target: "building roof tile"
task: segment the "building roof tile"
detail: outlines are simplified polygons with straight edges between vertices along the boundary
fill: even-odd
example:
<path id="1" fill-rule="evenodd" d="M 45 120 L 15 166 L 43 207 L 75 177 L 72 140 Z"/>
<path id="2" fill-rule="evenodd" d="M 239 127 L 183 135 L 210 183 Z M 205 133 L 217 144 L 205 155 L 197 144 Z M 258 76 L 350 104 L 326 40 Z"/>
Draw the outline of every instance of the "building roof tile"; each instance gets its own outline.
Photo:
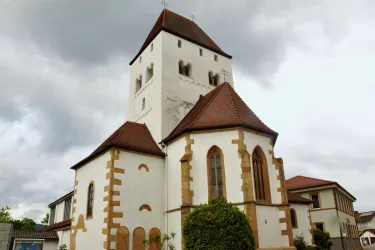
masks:
<path id="1" fill-rule="evenodd" d="M 143 44 L 140 50 L 133 60 L 130 62 L 130 66 L 146 48 L 159 33 L 159 32 L 163 30 L 167 32 L 187 40 L 191 42 L 211 50 L 219 54 L 228 58 L 231 58 L 231 56 L 222 51 L 218 45 L 194 22 L 178 14 L 166 9 L 164 9 L 161 13 Z"/>
<path id="2" fill-rule="evenodd" d="M 332 184 L 336 184 L 336 182 L 329 181 L 325 180 L 308 177 L 298 175 L 300 176 L 296 176 L 285 181 L 285 187 L 288 189 L 293 189 L 311 187 L 325 185 Z"/>
<path id="3" fill-rule="evenodd" d="M 297 203 L 308 204 L 312 203 L 312 200 L 304 198 L 301 196 L 297 194 L 291 192 L 287 192 L 288 202 L 289 203 Z"/>
<path id="4" fill-rule="evenodd" d="M 223 83 L 207 94 L 201 97 L 195 105 L 176 127 L 163 141 L 166 143 L 172 140 L 178 136 L 186 132 L 209 129 L 233 127 L 243 127 L 273 136 L 275 143 L 278 134 L 263 123 L 238 95 L 229 83 Z"/>
<path id="5" fill-rule="evenodd" d="M 18 230 L 14 230 L 12 233 L 12 238 L 27 239 L 40 239 L 53 240 L 57 240 L 59 239 L 58 235 L 56 231 L 39 231 L 41 230 L 36 231 Z"/>
<path id="6" fill-rule="evenodd" d="M 362 222 L 371 221 L 375 216 L 375 211 L 368 211 L 370 212 L 365 212 L 359 213 L 357 214 L 356 219 L 358 222 Z"/>
<path id="7" fill-rule="evenodd" d="M 81 166 L 112 147 L 148 154 L 164 157 L 165 155 L 158 146 L 151 134 L 146 125 L 128 121 L 121 126 L 92 153 L 87 157 L 73 166 L 72 169 L 74 169 Z"/>
<path id="8" fill-rule="evenodd" d="M 70 219 L 56 223 L 52 225 L 47 226 L 39 230 L 42 231 L 58 231 L 60 229 L 67 228 L 71 226 L 71 219 Z"/>

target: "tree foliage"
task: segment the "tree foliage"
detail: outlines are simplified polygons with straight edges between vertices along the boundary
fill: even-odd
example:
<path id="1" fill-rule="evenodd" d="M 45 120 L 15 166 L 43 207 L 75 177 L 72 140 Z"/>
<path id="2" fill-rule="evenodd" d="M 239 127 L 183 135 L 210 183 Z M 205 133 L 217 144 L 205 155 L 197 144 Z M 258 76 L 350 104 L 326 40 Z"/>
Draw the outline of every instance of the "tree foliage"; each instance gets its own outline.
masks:
<path id="1" fill-rule="evenodd" d="M 294 238 L 294 246 L 295 246 L 297 250 L 306 250 L 306 249 L 308 245 L 306 241 L 304 239 L 303 235 L 299 235 Z"/>
<path id="2" fill-rule="evenodd" d="M 11 208 L 7 206 L 0 208 L 0 223 L 9 223 L 13 224 L 13 228 L 19 230 L 35 230 L 36 223 L 31 219 L 27 218 L 20 220 L 13 219 L 11 215 Z"/>
<path id="3" fill-rule="evenodd" d="M 245 214 L 232 204 L 227 202 L 224 198 L 220 197 L 212 200 L 207 204 L 203 204 L 188 215 L 183 228 L 183 233 L 185 244 L 185 249 L 188 250 L 198 249 L 203 250 L 224 250 L 231 249 L 254 250 L 254 240 L 251 228 Z"/>
<path id="4" fill-rule="evenodd" d="M 47 213 L 41 222 L 42 224 L 47 225 L 48 225 L 49 219 L 49 213 Z"/>
<path id="5" fill-rule="evenodd" d="M 149 249 L 149 247 L 151 244 L 155 244 L 158 250 L 159 249 L 164 249 L 165 245 L 166 246 L 168 250 L 176 250 L 176 248 L 172 242 L 174 239 L 176 234 L 173 231 L 170 235 L 164 234 L 163 238 L 159 235 L 158 235 L 154 238 L 147 240 L 144 241 L 144 242 L 146 249 Z"/>
<path id="6" fill-rule="evenodd" d="M 317 249 L 328 250 L 330 250 L 332 245 L 332 243 L 330 240 L 330 234 L 329 232 L 325 232 L 319 229 L 313 229 L 313 234 L 314 242 L 317 247 Z"/>

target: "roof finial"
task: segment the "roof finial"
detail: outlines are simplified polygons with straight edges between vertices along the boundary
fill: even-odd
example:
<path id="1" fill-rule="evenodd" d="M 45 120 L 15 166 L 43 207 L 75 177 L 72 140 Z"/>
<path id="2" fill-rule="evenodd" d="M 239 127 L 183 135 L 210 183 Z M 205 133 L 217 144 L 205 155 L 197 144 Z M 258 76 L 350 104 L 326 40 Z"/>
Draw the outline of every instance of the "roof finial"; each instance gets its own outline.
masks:
<path id="1" fill-rule="evenodd" d="M 228 76 L 229 76 L 229 72 L 227 71 L 223 68 L 220 70 L 220 75 L 221 73 L 224 77 L 224 82 L 226 82 L 226 81 L 225 77 Z"/>
<path id="2" fill-rule="evenodd" d="M 194 23 L 196 19 L 196 16 L 193 14 L 190 14 L 191 19 Z"/>
<path id="3" fill-rule="evenodd" d="M 166 0 L 162 0 L 161 3 L 164 7 L 165 10 L 168 5 L 168 2 Z"/>

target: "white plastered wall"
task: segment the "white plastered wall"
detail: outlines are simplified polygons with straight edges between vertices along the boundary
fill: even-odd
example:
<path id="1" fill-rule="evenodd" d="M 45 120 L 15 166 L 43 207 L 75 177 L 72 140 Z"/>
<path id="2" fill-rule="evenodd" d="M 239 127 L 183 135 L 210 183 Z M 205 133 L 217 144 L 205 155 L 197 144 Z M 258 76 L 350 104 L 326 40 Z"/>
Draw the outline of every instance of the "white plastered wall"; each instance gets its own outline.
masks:
<path id="1" fill-rule="evenodd" d="M 75 226 L 78 220 L 79 215 L 83 215 L 85 219 L 85 227 L 87 228 L 87 232 L 82 232 L 82 230 L 78 230 L 76 237 L 76 249 L 98 249 L 98 246 L 103 246 L 103 242 L 106 241 L 106 236 L 102 234 L 102 229 L 107 227 L 104 223 L 104 218 L 106 217 L 106 213 L 104 213 L 104 208 L 108 206 L 108 201 L 103 201 L 103 197 L 107 196 L 107 192 L 104 192 L 104 187 L 110 183 L 106 178 L 107 168 L 106 170 L 107 163 L 111 158 L 110 154 L 108 151 L 76 170 L 76 181 L 78 181 L 77 192 L 74 197 L 77 201 L 75 205 L 76 210 L 73 216 L 75 219 L 71 226 Z M 92 180 L 95 183 L 93 213 L 93 218 L 86 220 L 87 193 L 89 184 Z"/>
<path id="2" fill-rule="evenodd" d="M 58 246 L 61 246 L 65 244 L 67 247 L 67 249 L 70 249 L 70 231 L 68 228 L 67 230 L 63 230 L 57 231 L 57 233 L 59 237 L 59 241 Z"/>
<path id="3" fill-rule="evenodd" d="M 58 242 L 54 241 L 44 241 L 43 246 L 43 250 L 54 250 L 58 249 Z"/>
<path id="4" fill-rule="evenodd" d="M 115 173 L 115 179 L 121 180 L 123 184 L 114 186 L 114 191 L 120 191 L 120 196 L 114 196 L 113 201 L 120 201 L 120 206 L 114 207 L 114 212 L 122 212 L 124 217 L 114 219 L 114 223 L 119 223 L 123 226 L 127 227 L 129 231 L 129 249 L 132 249 L 133 235 L 134 228 L 141 227 L 145 230 L 147 239 L 151 228 L 156 227 L 164 234 L 164 209 L 165 205 L 164 200 L 164 158 L 160 158 L 151 156 L 131 153 L 124 151 L 120 151 L 119 159 L 114 162 L 116 168 L 120 168 L 125 170 L 124 174 Z M 139 208 L 145 203 L 151 207 L 152 211 L 143 210 L 139 212 Z M 138 171 L 139 164 L 145 164 L 149 169 L 149 173 L 143 167 Z M 116 229 L 112 229 L 111 234 L 116 235 Z"/>
<path id="5" fill-rule="evenodd" d="M 209 83 L 208 75 L 209 71 L 219 74 L 221 69 L 225 69 L 228 73 L 226 81 L 233 85 L 231 60 L 209 50 L 183 39 L 163 31 L 157 36 L 162 36 L 162 119 L 163 137 L 167 136 L 198 100 L 200 95 L 204 95 L 214 88 Z M 180 60 L 191 65 L 191 76 L 189 77 L 179 74 L 178 64 Z M 224 82 L 223 75 L 220 74 L 220 83 Z M 199 51 L 200 47 L 203 51 L 203 56 L 200 56 Z M 218 62 L 214 61 L 215 53 L 218 57 Z M 181 40 L 181 48 L 178 47 L 178 40 Z"/>
<path id="6" fill-rule="evenodd" d="M 166 211 L 180 208 L 182 203 L 181 182 L 181 165 L 180 158 L 185 154 L 185 150 L 186 142 L 185 137 L 182 137 L 167 146 L 166 155 L 167 153 L 166 164 L 166 177 L 167 181 L 166 190 Z M 168 234 L 172 232 L 177 233 L 174 242 L 176 249 L 181 249 L 181 211 L 174 211 L 176 212 L 167 213 L 165 225 L 166 225 L 166 231 Z M 193 155 L 194 158 L 194 152 Z"/>
<path id="7" fill-rule="evenodd" d="M 296 213 L 297 221 L 297 228 L 293 228 L 293 237 L 299 236 L 303 236 L 305 241 L 309 244 L 312 244 L 312 236 L 310 232 L 311 229 L 309 215 L 309 205 L 307 204 L 296 204 L 292 203 L 294 204 L 290 204 L 290 209 L 294 209 Z"/>

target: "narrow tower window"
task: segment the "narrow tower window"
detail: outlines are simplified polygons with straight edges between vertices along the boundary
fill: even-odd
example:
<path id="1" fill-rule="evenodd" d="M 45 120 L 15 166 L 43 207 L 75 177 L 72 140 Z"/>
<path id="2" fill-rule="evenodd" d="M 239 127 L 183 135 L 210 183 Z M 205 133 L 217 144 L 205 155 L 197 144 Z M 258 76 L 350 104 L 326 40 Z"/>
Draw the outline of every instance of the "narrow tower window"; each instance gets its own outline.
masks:
<path id="1" fill-rule="evenodd" d="M 218 62 L 216 61 L 218 61 L 218 56 L 216 55 L 214 55 L 214 61 Z"/>
<path id="2" fill-rule="evenodd" d="M 151 64 L 148 68 L 147 66 L 146 73 L 146 82 L 148 82 L 153 76 L 153 63 L 151 63 Z"/>
<path id="3" fill-rule="evenodd" d="M 93 210 L 94 194 L 94 183 L 90 183 L 88 190 L 87 203 L 87 210 L 86 217 L 89 218 L 93 216 Z"/>
<path id="4" fill-rule="evenodd" d="M 182 41 L 180 40 L 178 40 L 178 47 L 181 48 L 182 46 Z"/>
<path id="5" fill-rule="evenodd" d="M 140 75 L 136 80 L 136 84 L 135 93 L 137 93 L 142 87 L 142 75 Z"/>
<path id="6" fill-rule="evenodd" d="M 153 42 L 151 45 L 151 53 L 153 50 Z"/>
<path id="7" fill-rule="evenodd" d="M 208 184 L 208 188 L 209 200 L 216 197 L 226 197 L 225 171 L 223 161 L 223 156 L 222 152 L 217 146 L 213 146 L 208 152 L 207 157 L 207 164 Z"/>
<path id="8" fill-rule="evenodd" d="M 178 65 L 179 67 L 179 74 L 183 74 L 184 72 L 184 68 L 183 70 L 184 66 L 184 63 L 181 61 L 180 60 Z"/>
<path id="9" fill-rule="evenodd" d="M 191 75 L 191 65 L 188 63 L 184 68 L 184 75 L 190 77 Z"/>
<path id="10" fill-rule="evenodd" d="M 199 51 L 200 56 L 203 56 L 203 49 L 200 48 Z"/>
<path id="11" fill-rule="evenodd" d="M 140 56 L 139 61 L 140 64 L 142 61 L 142 56 Z"/>
<path id="12" fill-rule="evenodd" d="M 220 75 L 218 74 L 216 74 L 214 78 L 214 86 L 218 86 L 218 85 L 220 81 Z"/>
<path id="13" fill-rule="evenodd" d="M 265 159 L 264 154 L 260 147 L 256 147 L 253 152 L 252 157 L 253 168 L 254 178 L 255 191 L 256 195 L 256 199 L 262 201 L 266 201 L 270 202 L 271 200 L 270 192 L 269 179 L 268 172 L 267 163 Z"/>
<path id="14" fill-rule="evenodd" d="M 143 98 L 142 101 L 142 110 L 146 109 L 145 108 L 145 98 Z"/>

